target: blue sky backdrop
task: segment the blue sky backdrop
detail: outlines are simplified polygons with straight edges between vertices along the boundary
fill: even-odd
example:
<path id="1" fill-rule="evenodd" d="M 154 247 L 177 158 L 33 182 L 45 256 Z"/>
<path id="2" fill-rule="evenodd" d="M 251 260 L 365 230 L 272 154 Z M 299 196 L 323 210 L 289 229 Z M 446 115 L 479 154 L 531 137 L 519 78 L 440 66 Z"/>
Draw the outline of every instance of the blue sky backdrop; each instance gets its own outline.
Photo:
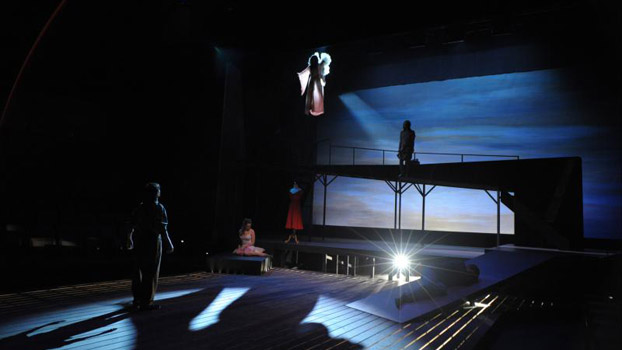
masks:
<path id="1" fill-rule="evenodd" d="M 403 120 L 410 119 L 417 135 L 415 149 L 422 152 L 468 153 L 499 155 L 518 155 L 522 158 L 581 156 L 583 161 L 585 236 L 593 238 L 620 238 L 622 197 L 619 127 L 607 122 L 619 117 L 619 103 L 587 91 L 578 84 L 568 84 L 568 73 L 560 68 L 534 71 L 484 76 L 392 86 L 349 92 L 327 99 L 327 111 L 318 124 L 318 138 L 330 138 L 334 144 L 396 150 Z M 339 178 L 328 189 L 327 225 L 336 225 L 393 228 L 393 193 L 383 181 Z M 434 230 L 496 233 L 496 205 L 483 191 L 438 187 L 426 198 L 426 229 Z M 403 228 L 421 228 L 421 197 L 411 188 L 403 198 Z M 360 164 L 381 164 L 383 153 L 369 151 L 357 153 L 356 162 Z M 321 186 L 316 186 L 314 198 L 314 223 L 321 223 L 323 195 Z M 513 233 L 513 213 L 503 206 L 502 211 L 502 233 Z M 460 157 L 419 155 L 421 163 L 457 162 Z M 347 164 L 353 160 L 350 149 L 333 152 L 333 162 Z M 385 162 L 397 164 L 396 155 L 387 153 Z M 468 158 L 464 160 L 501 160 L 495 157 Z M 321 148 L 318 162 L 326 162 L 326 155 Z"/>

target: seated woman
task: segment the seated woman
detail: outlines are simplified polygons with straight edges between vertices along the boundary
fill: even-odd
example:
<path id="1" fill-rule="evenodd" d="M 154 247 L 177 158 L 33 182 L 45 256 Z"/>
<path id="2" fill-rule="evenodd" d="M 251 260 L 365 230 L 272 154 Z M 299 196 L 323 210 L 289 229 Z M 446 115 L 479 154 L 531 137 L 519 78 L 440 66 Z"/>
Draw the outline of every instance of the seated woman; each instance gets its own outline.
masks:
<path id="1" fill-rule="evenodd" d="M 242 226 L 239 231 L 239 236 L 241 243 L 238 248 L 233 251 L 234 254 L 246 256 L 269 256 L 269 254 L 265 253 L 265 248 L 254 247 L 255 239 L 255 231 L 251 228 L 252 224 L 252 220 L 248 218 L 245 218 L 242 223 Z"/>

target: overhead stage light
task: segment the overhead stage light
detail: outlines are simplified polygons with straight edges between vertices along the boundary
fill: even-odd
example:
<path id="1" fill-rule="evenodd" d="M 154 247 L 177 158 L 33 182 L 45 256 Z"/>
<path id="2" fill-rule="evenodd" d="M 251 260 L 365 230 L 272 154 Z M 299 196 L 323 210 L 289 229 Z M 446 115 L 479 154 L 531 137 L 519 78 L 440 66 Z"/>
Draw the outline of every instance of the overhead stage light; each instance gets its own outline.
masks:
<path id="1" fill-rule="evenodd" d="M 409 257 L 403 254 L 399 254 L 393 257 L 393 265 L 395 269 L 400 270 L 404 270 L 408 268 L 410 264 L 410 260 Z"/>

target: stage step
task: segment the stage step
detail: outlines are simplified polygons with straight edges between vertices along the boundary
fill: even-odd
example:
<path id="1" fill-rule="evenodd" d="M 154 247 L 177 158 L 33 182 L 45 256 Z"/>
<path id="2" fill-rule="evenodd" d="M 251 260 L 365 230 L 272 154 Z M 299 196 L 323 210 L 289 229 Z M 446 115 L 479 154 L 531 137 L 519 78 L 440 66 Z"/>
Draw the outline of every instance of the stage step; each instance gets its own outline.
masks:
<path id="1" fill-rule="evenodd" d="M 241 274 L 248 275 L 261 275 L 272 269 L 272 260 L 270 256 L 265 257 L 249 256 L 240 256 L 232 254 L 221 254 L 212 256 L 207 259 L 207 270 L 213 273 Z"/>

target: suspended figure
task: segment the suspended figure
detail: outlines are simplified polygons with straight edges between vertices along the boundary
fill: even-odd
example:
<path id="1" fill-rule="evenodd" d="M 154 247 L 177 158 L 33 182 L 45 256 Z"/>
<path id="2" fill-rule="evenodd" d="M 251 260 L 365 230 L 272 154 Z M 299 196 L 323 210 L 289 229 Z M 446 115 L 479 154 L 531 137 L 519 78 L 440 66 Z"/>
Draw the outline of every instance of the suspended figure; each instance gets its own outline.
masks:
<path id="1" fill-rule="evenodd" d="M 302 71 L 298 73 L 298 75 L 301 87 L 301 95 L 305 95 L 306 91 L 305 104 L 305 114 L 307 115 L 318 116 L 324 114 L 324 86 L 326 85 L 326 81 L 325 77 L 330 73 L 330 68 L 331 58 L 329 54 L 316 52 L 308 59 L 308 66 Z"/>

